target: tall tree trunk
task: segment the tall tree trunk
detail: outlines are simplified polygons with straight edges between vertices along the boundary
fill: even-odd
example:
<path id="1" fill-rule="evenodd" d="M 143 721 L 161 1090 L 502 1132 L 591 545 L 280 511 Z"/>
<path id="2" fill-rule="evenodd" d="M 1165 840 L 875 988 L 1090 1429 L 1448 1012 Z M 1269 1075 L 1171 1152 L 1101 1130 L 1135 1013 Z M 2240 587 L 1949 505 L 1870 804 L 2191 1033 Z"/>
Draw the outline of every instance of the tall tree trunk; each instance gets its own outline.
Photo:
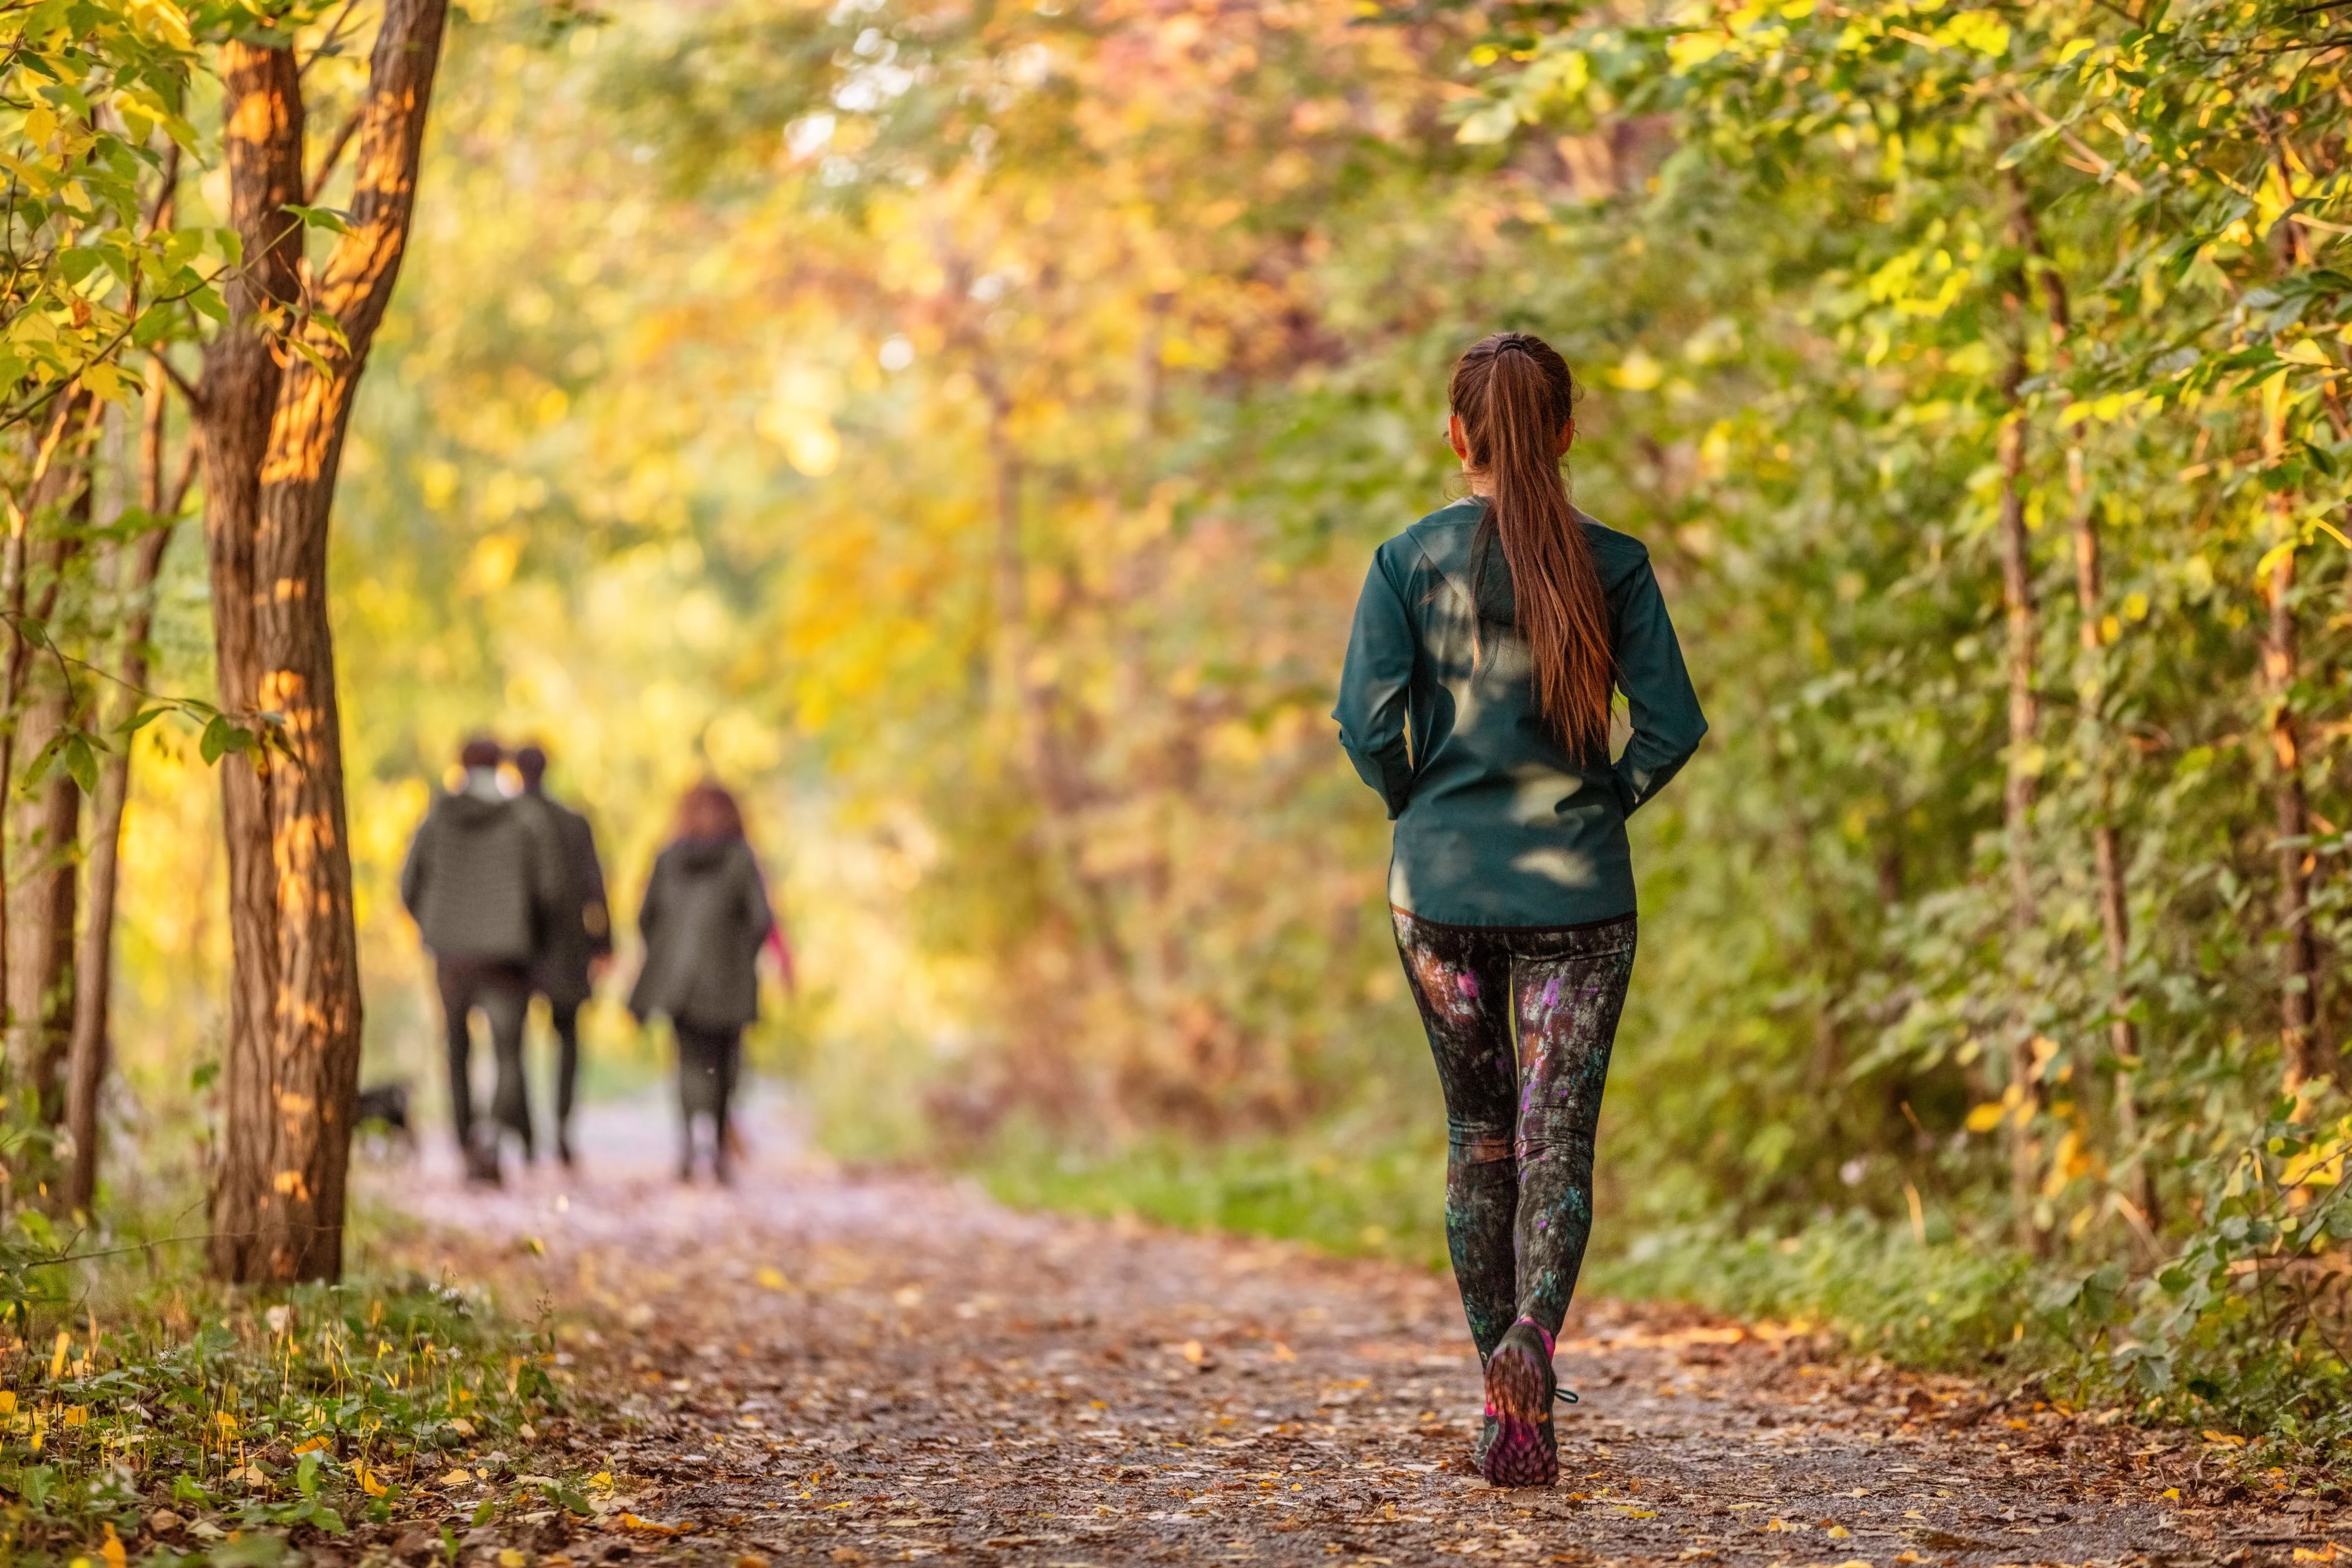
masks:
<path id="1" fill-rule="evenodd" d="M 2105 641 L 2103 627 L 2102 553 L 2095 504 L 2088 494 L 2079 423 L 2069 432 L 2069 481 L 2073 502 L 2079 645 L 2084 664 L 2078 701 L 2084 724 L 2088 727 L 2095 813 L 2092 830 L 2095 871 L 2109 988 L 2110 1045 L 2117 1063 L 2111 1087 L 2117 1140 L 2132 1152 L 2127 1187 L 2151 1230 L 2160 1222 L 2157 1193 L 2142 1150 L 2134 1068 L 2138 1059 L 2137 1030 L 2128 1014 L 2132 1000 L 2125 977 L 2128 966 L 2129 915 L 2118 834 L 2113 818 L 2113 784 L 2105 730 Z"/>
<path id="2" fill-rule="evenodd" d="M 2133 1065 L 2137 1060 L 2137 1030 L 2128 1015 L 2131 999 L 2126 982 L 2129 941 L 2128 907 L 2119 842 L 2112 814 L 2113 782 L 2105 710 L 2106 668 L 2102 551 L 2095 506 L 2089 487 L 2084 441 L 2086 422 L 2078 418 L 2067 424 L 2065 459 L 2072 515 L 2080 658 L 2078 705 L 2094 780 L 2093 857 L 2109 986 L 2110 1044 L 2118 1063 L 2113 1082 L 2113 1103 L 2118 1141 L 2133 1151 L 2129 1184 L 2133 1199 L 2152 1231 L 2159 1222 L 2154 1183 L 2139 1149 L 2139 1123 Z M 2054 351 L 2071 363 L 2071 303 L 2065 282 L 2042 246 L 2037 222 L 2020 181 L 2013 184 L 2028 243 L 2043 283 Z"/>
<path id="3" fill-rule="evenodd" d="M 154 612 L 153 587 L 173 530 L 169 525 L 153 528 L 126 558 L 118 550 L 116 588 L 125 616 L 119 675 L 122 690 L 112 727 L 120 741 L 103 760 L 92 810 L 86 911 L 75 957 L 76 984 L 66 1099 L 67 1127 L 71 1152 L 63 1178 L 66 1211 L 89 1213 L 94 1202 L 99 1160 L 99 1104 L 110 1061 L 111 961 L 121 833 L 129 790 L 133 737 L 121 727 L 137 714 L 150 673 L 148 653 Z M 167 387 L 159 365 L 151 367 L 141 450 L 142 505 L 152 517 L 177 517 L 193 469 L 183 476 L 178 496 L 165 496 L 163 468 Z"/>
<path id="4" fill-rule="evenodd" d="M 300 296 L 301 222 L 284 208 L 302 196 L 303 107 L 293 50 L 231 41 L 221 49 L 231 222 L 243 241 L 244 262 L 225 288 L 231 320 L 207 350 L 197 406 L 205 470 L 205 514 L 220 706 L 229 714 L 250 716 L 260 711 L 255 606 L 260 476 L 283 375 L 270 336 L 284 329 Z M 269 753 L 262 748 L 250 760 L 232 756 L 220 767 L 232 956 L 226 1072 L 232 1086 L 267 1081 L 270 1045 L 266 1036 L 277 984 L 266 793 Z M 251 1129 L 237 1115 L 237 1093 L 231 1090 L 231 1133 L 223 1142 L 223 1166 L 214 1197 L 213 1227 L 257 1230 L 258 1218 L 221 1201 L 232 1168 L 253 1161 Z M 247 1235 L 214 1244 L 213 1266 L 232 1278 L 240 1278 Z"/>
<path id="5" fill-rule="evenodd" d="M 56 758 L 38 783 L 20 797 L 13 789 L 5 817 L 22 858 L 7 887 L 5 999 L 26 1083 L 43 1122 L 53 1128 L 62 1122 L 62 1071 L 69 1034 L 73 991 L 72 946 L 76 925 L 81 789 Z M 60 483 L 58 531 L 28 551 L 13 607 L 18 617 L 9 686 L 17 760 L 37 758 L 82 721 L 81 696 L 56 646 L 66 578 L 80 556 L 92 509 L 91 471 L 100 412 L 92 402 L 54 472 Z"/>
<path id="6" fill-rule="evenodd" d="M 26 757 L 24 696 L 42 652 L 27 631 L 36 611 L 28 597 L 34 572 L 35 528 L 56 508 L 78 504 L 87 496 L 89 447 L 95 435 L 94 399 L 79 389 L 59 399 L 37 447 L 22 493 L 7 497 L 7 534 L 0 551 L 0 606 L 6 617 L 6 652 L 0 663 L 0 1039 L 28 1080 L 38 1082 L 42 1069 L 33 1049 L 38 1006 L 18 1009 L 9 1005 L 18 995 L 10 955 L 26 939 L 17 928 L 20 910 L 5 892 L 11 881 L 7 801 L 22 759 Z M 42 1101 L 43 1114 L 55 1119 L 47 1101 Z"/>
<path id="7" fill-rule="evenodd" d="M 2296 1096 L 2313 1081 L 2332 1076 L 2332 1068 L 2315 1036 L 2320 969 L 2310 912 L 2308 850 L 2309 815 L 2302 768 L 2300 728 L 2293 700 L 2299 663 L 2299 638 L 2294 592 L 2296 565 L 2291 495 L 2277 491 L 2267 500 L 2273 525 L 2273 552 L 2264 586 L 2268 613 L 2262 650 L 2268 727 L 2273 763 L 2272 789 L 2278 875 L 2277 918 L 2281 932 L 2280 988 L 2284 1092 Z M 2285 402 L 2283 382 L 2275 379 L 2265 388 L 2263 446 L 2266 465 L 2283 460 L 2285 437 Z"/>
<path id="8" fill-rule="evenodd" d="M 208 495 L 225 707 L 278 716 L 278 732 L 248 766 L 234 759 L 226 771 L 250 791 L 227 821 L 236 987 L 226 1082 L 226 1124 L 213 1197 L 212 1270 L 229 1281 L 331 1278 L 340 1273 L 346 1174 L 360 1045 L 361 1007 L 335 670 L 327 604 L 327 544 L 334 485 L 356 384 L 391 297 L 410 228 L 422 137 L 446 20 L 446 0 L 387 0 L 370 66 L 349 227 L 321 268 L 310 303 L 341 331 L 291 323 L 311 353 L 288 356 L 256 426 L 255 409 L 223 406 L 208 364 L 203 392 L 206 477 L 234 467 L 240 491 L 215 512 Z M 268 249 L 274 265 L 223 347 L 270 346 L 256 329 L 267 302 L 289 299 L 300 245 L 283 209 L 302 193 L 299 77 L 290 52 L 233 45 L 226 54 L 233 195 L 249 257 Z M 234 363 L 250 389 L 264 377 L 247 355 Z"/>
<path id="9" fill-rule="evenodd" d="M 77 918 L 81 789 L 61 766 L 53 763 L 37 786 L 8 813 L 23 860 L 9 892 L 8 939 L 12 946 L 7 974 L 7 1002 L 26 1065 L 26 1087 L 37 1100 L 41 1119 L 54 1128 L 63 1121 L 62 1071 L 69 1040 L 75 986 L 71 961 Z M 78 695 L 46 658 L 37 661 L 33 700 L 22 722 L 23 755 L 33 758 L 79 719 Z"/>
<path id="10" fill-rule="evenodd" d="M 2007 732 L 2004 833 L 2011 888 L 2011 969 L 2021 992 L 2037 926 L 2031 821 L 2039 773 L 2038 699 L 2034 684 L 2038 627 L 2025 511 L 2026 421 L 2021 389 L 2026 373 L 2026 336 L 2021 317 L 2025 284 L 2021 271 L 2010 307 L 2011 340 L 1999 383 L 2003 411 L 1997 452 L 2001 479 L 1997 530 L 2002 576 L 2007 657 Z M 2014 1226 L 2020 1243 L 2038 1252 L 2046 1241 L 2032 1215 L 2039 1181 L 2038 1132 L 2033 1114 L 2040 1103 L 2039 1067 L 2025 1019 L 2012 1021 L 2009 1052 L 2009 1082 L 2021 1097 L 2008 1117 Z"/>

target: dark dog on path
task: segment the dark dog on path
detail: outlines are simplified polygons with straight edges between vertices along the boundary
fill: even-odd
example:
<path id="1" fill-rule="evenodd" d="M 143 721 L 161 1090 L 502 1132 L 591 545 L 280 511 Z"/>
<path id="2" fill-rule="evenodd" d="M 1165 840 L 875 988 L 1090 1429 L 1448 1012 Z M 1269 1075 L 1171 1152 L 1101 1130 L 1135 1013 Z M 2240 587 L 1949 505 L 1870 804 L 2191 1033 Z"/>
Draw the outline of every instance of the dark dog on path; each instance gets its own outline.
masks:
<path id="1" fill-rule="evenodd" d="M 407 1084 L 397 1082 L 360 1088 L 355 1101 L 354 1131 L 370 1135 L 382 1147 L 398 1146 L 404 1155 L 414 1155 L 416 1145 L 410 1123 L 410 1093 Z"/>

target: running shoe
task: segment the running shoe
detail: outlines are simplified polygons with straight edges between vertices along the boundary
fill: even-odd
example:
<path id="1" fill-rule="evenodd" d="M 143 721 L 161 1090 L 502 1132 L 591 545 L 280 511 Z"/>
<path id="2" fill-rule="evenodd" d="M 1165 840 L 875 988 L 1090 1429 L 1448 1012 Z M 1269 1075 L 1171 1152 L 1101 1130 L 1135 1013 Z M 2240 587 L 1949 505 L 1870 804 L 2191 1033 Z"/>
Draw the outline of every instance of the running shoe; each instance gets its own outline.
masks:
<path id="1" fill-rule="evenodd" d="M 1552 1364 L 1553 1338 L 1531 1319 L 1522 1318 L 1508 1331 L 1488 1362 L 1486 1374 L 1486 1414 L 1493 1434 L 1475 1456 L 1479 1472 L 1496 1487 L 1549 1487 L 1557 1482 L 1559 1470 L 1552 1410 L 1558 1390 Z"/>

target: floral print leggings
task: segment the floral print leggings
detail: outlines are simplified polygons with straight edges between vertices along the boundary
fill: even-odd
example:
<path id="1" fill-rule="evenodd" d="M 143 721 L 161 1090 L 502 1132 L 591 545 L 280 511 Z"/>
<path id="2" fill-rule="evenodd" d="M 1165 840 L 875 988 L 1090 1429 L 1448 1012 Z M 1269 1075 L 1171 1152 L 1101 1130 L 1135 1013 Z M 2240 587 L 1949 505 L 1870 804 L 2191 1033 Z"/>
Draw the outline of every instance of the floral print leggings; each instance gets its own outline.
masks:
<path id="1" fill-rule="evenodd" d="M 1594 1139 L 1608 1066 L 1635 954 L 1636 917 L 1561 928 L 1472 927 L 1438 924 L 1392 910 L 1396 939 L 1433 1051 L 1447 1109 L 1449 1137 L 1445 1218 L 1452 1261 L 1475 1343 L 1484 1363 L 1516 1321 L 1529 1318 L 1551 1339 L 1558 1334 L 1579 1273 L 1591 1229 Z"/>

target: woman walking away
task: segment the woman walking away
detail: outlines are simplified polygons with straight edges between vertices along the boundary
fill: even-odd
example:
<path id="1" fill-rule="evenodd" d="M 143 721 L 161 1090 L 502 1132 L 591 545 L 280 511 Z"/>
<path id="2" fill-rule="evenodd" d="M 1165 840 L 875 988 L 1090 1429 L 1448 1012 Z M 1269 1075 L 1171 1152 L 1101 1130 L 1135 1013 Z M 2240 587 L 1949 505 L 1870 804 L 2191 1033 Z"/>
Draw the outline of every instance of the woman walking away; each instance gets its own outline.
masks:
<path id="1" fill-rule="evenodd" d="M 1561 356 L 1536 337 L 1507 332 L 1485 339 L 1461 357 L 1452 378 L 1450 437 L 1473 494 L 1426 517 L 1379 549 L 1359 602 L 1336 712 L 1345 749 L 1396 821 L 1389 888 L 1396 941 L 1434 1054 L 1449 1122 L 1446 1218 L 1452 1260 L 1486 1378 L 1486 1420 L 1473 1462 L 1496 1486 L 1551 1485 L 1557 1479 L 1552 1353 L 1590 1237 L 1594 1138 L 1608 1061 L 1633 960 L 1637 921 L 1625 819 L 1674 777 L 1706 729 L 1643 546 L 1575 509 L 1559 468 L 1573 438 L 1574 382 Z M 1632 734 L 1621 757 L 1610 758 L 1612 687 L 1626 696 Z"/>
<path id="2" fill-rule="evenodd" d="M 646 944 L 645 962 L 630 998 L 630 1010 L 642 1022 L 659 1013 L 670 1019 L 677 1041 L 681 1119 L 680 1180 L 692 1180 L 698 1118 L 711 1121 L 710 1164 L 716 1179 L 732 1180 L 729 1111 L 740 1071 L 741 1033 L 758 1016 L 757 956 L 774 923 L 758 867 L 746 840 L 741 814 L 731 793 L 708 780 L 689 790 L 679 804 L 672 842 L 659 853 L 640 907 L 639 926 Z"/>

